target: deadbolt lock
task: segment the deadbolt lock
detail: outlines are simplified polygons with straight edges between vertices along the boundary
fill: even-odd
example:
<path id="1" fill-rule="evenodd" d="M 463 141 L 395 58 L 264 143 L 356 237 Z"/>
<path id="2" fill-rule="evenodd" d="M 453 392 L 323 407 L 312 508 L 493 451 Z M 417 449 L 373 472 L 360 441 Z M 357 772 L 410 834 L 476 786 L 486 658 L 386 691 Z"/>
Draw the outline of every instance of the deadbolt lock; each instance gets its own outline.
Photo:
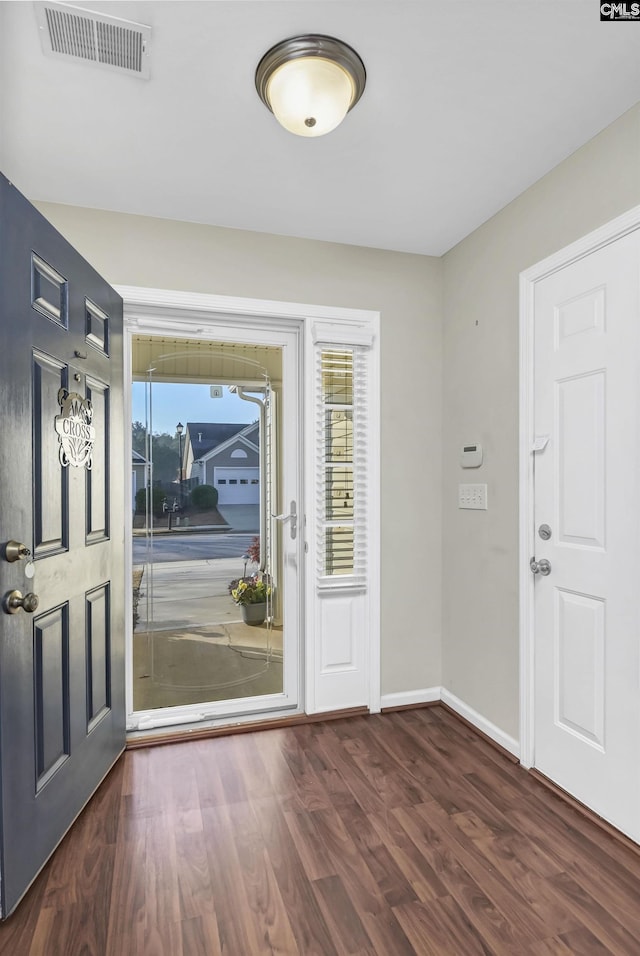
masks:
<path id="1" fill-rule="evenodd" d="M 13 590 L 6 594 L 3 601 L 3 608 L 6 614 L 15 614 L 21 609 L 28 613 L 33 613 L 37 608 L 39 604 L 39 597 L 34 593 L 30 592 L 24 595 L 18 590 Z"/>
<path id="2" fill-rule="evenodd" d="M 9 540 L 5 546 L 5 557 L 6 561 L 11 563 L 28 557 L 32 554 L 27 546 L 15 540 Z"/>
<path id="3" fill-rule="evenodd" d="M 541 524 L 539 527 L 538 532 L 541 539 L 546 541 L 550 539 L 552 535 L 551 527 L 547 524 Z"/>

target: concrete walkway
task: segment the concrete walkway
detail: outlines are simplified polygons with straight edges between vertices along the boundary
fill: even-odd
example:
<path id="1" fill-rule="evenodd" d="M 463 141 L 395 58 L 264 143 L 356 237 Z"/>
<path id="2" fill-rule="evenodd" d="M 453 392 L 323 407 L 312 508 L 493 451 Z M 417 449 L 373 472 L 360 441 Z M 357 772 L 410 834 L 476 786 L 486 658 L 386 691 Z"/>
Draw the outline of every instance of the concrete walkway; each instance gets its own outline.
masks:
<path id="1" fill-rule="evenodd" d="M 138 608 L 139 619 L 134 631 L 133 651 L 134 679 L 134 710 L 144 710 L 203 702 L 259 696 L 282 692 L 282 629 L 246 625 L 228 590 L 229 582 L 242 575 L 244 562 L 236 556 L 201 560 L 171 561 L 145 566 L 141 584 Z"/>

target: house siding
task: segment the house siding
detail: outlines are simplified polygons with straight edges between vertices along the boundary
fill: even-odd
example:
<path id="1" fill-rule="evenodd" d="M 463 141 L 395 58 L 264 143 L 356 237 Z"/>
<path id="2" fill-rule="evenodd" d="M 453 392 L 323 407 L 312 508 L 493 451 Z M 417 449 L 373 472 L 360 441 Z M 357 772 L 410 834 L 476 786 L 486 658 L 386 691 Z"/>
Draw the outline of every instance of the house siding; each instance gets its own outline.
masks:
<path id="1" fill-rule="evenodd" d="M 240 443 L 234 447 L 241 448 L 247 452 L 247 458 L 233 458 L 232 455 L 234 448 L 230 447 L 206 460 L 206 479 L 208 484 L 214 484 L 213 477 L 215 467 L 252 468 L 259 467 L 259 453 Z"/>

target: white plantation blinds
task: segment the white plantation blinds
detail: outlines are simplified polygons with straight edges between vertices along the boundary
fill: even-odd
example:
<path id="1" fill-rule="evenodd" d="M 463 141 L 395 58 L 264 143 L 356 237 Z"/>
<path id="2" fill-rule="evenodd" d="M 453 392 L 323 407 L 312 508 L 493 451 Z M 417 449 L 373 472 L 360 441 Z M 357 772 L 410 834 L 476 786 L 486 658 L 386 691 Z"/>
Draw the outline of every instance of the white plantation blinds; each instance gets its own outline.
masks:
<path id="1" fill-rule="evenodd" d="M 341 347 L 333 349 L 325 348 L 317 352 L 316 408 L 317 518 L 317 575 L 319 587 L 366 586 L 366 358 L 363 349 Z"/>

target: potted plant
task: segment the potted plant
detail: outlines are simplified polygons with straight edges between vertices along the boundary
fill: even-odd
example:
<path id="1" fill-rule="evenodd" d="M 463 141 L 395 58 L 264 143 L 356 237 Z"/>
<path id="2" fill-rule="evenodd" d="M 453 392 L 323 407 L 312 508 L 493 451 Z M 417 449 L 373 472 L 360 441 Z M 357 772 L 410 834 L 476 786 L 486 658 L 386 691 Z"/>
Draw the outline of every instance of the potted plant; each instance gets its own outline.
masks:
<path id="1" fill-rule="evenodd" d="M 267 602 L 271 594 L 271 587 L 264 578 L 255 575 L 251 577 L 243 577 L 230 583 L 229 590 L 234 601 L 241 609 L 242 616 L 245 623 L 254 626 L 262 624 L 266 618 L 267 610 Z"/>

